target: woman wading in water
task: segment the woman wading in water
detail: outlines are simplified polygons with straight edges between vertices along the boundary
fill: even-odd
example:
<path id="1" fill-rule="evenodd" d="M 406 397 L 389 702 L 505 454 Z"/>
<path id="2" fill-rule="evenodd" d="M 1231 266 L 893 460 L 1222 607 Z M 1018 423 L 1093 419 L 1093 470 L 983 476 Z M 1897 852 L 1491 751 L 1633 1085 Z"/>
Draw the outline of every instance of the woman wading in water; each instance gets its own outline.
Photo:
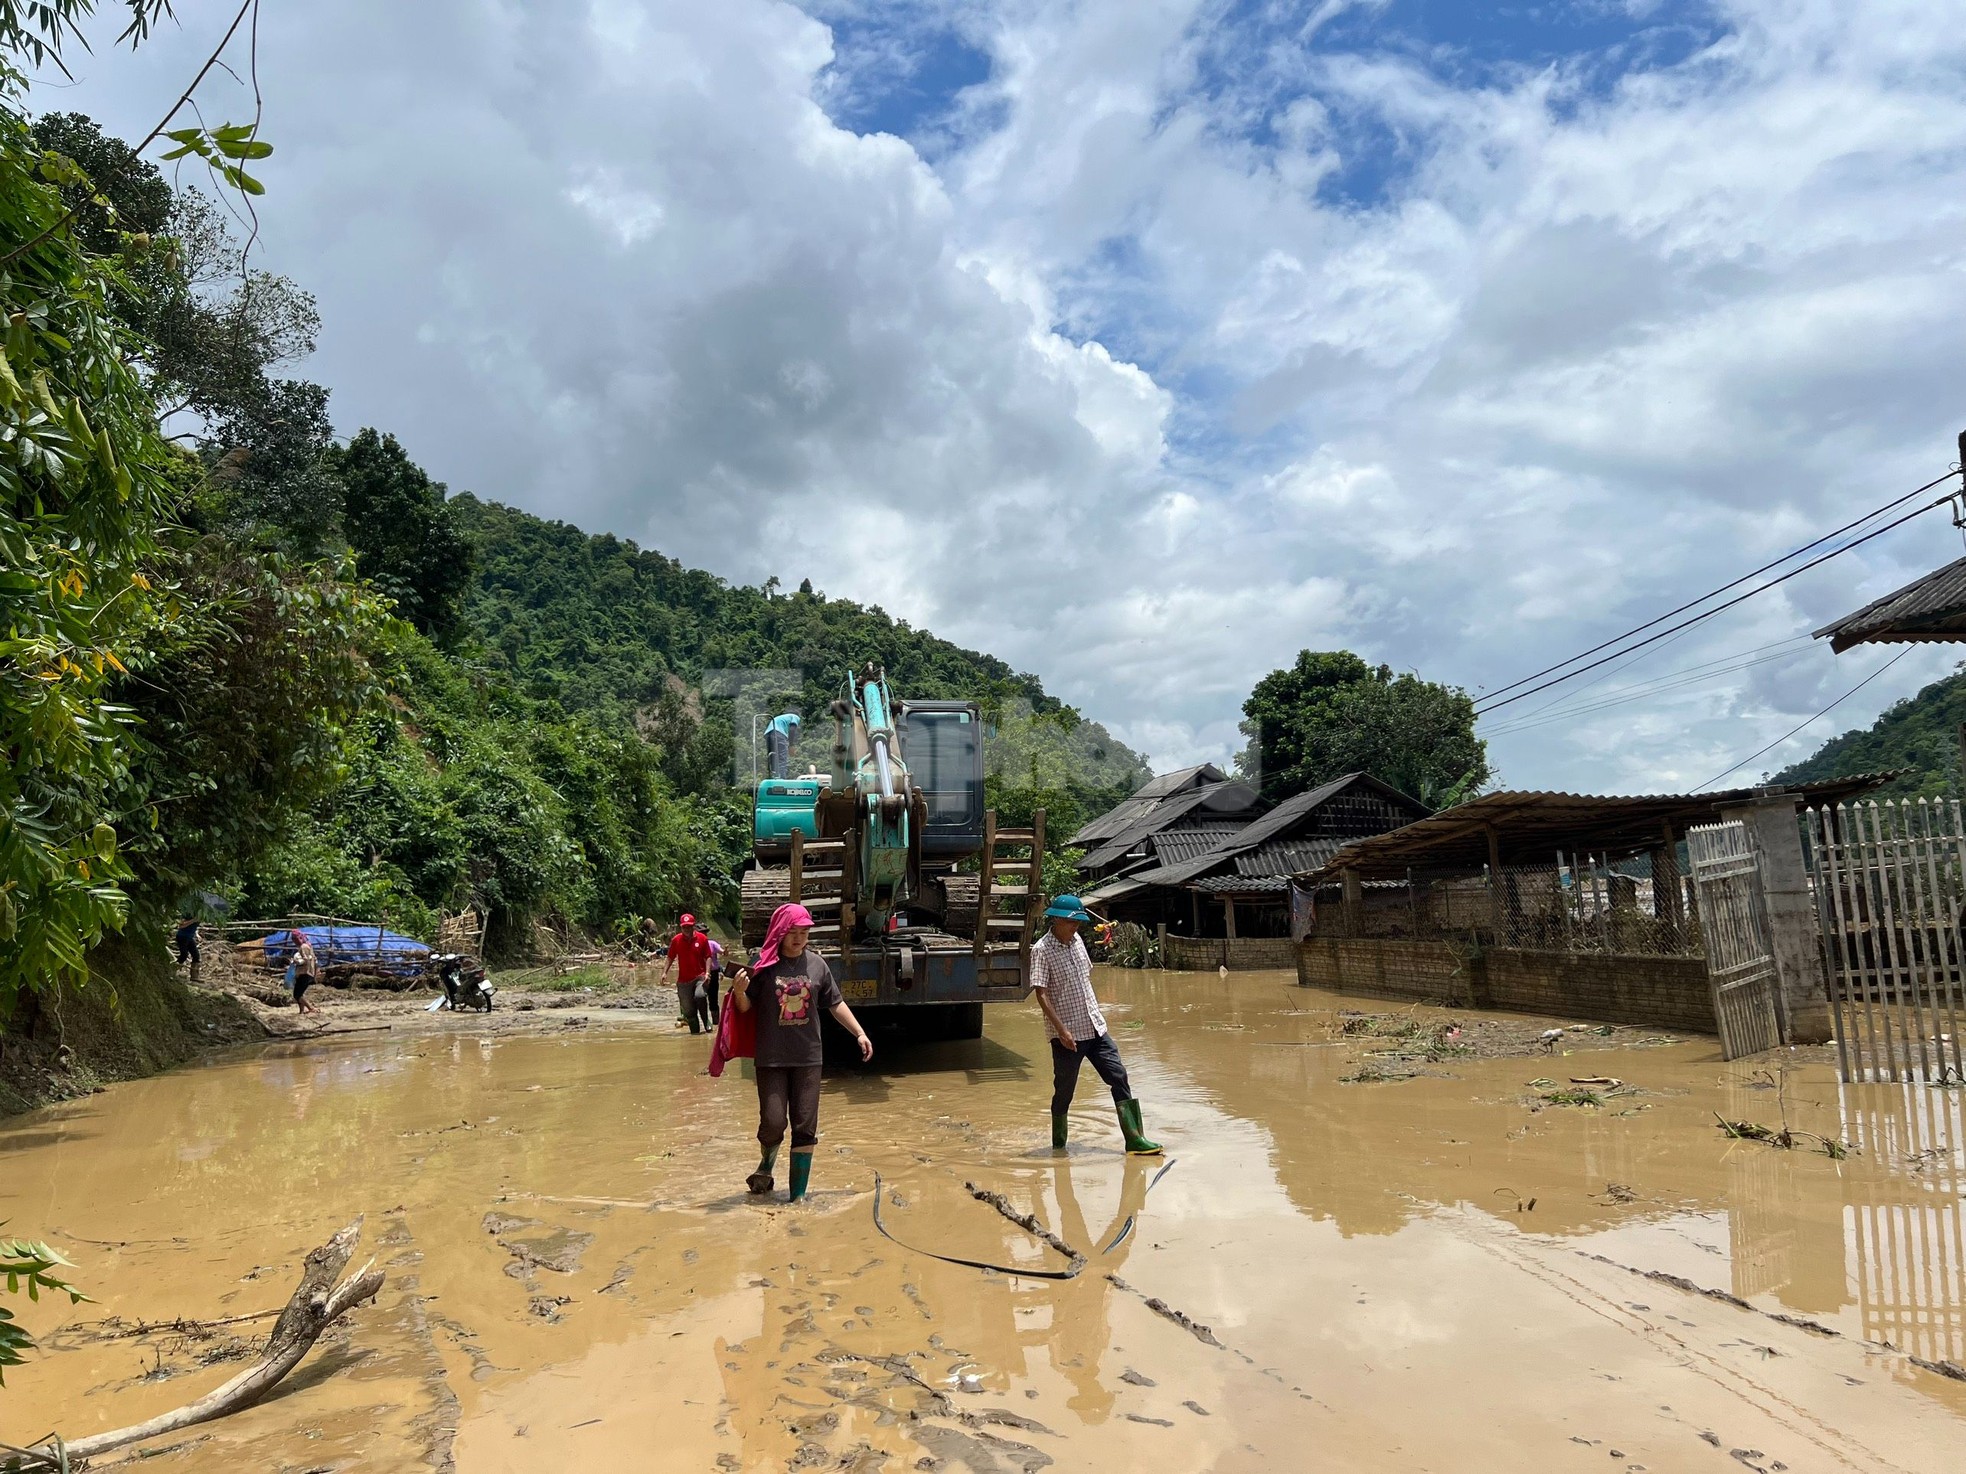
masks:
<path id="1" fill-rule="evenodd" d="M 856 1041 L 863 1061 L 871 1059 L 872 1043 L 843 998 L 826 961 L 807 946 L 813 918 L 803 905 L 790 904 L 777 907 L 752 969 L 737 968 L 731 997 L 739 1011 L 756 1016 L 755 1069 L 759 1102 L 760 1164 L 746 1181 L 752 1194 L 767 1194 L 773 1189 L 773 1167 L 789 1121 L 792 1136 L 789 1201 L 806 1196 L 813 1152 L 818 1139 L 818 1113 L 822 1066 L 821 1012 L 829 1012 Z"/>

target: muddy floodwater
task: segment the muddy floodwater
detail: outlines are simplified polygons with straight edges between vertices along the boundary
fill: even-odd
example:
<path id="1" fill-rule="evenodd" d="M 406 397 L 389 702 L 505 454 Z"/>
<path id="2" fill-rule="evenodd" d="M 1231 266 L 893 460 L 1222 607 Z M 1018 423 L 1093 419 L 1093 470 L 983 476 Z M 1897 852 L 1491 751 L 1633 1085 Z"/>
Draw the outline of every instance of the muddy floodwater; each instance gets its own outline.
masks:
<path id="1" fill-rule="evenodd" d="M 1065 1155 L 1048 1149 L 1049 1060 L 1034 1007 L 992 1010 L 985 1041 L 893 1052 L 880 1072 L 828 1074 L 811 1199 L 795 1208 L 746 1196 L 756 1118 L 749 1080 L 705 1076 L 705 1047 L 660 1019 L 538 1014 L 268 1046 L 0 1124 L 0 1220 L 67 1249 L 96 1305 L 24 1307 L 45 1348 L 0 1392 L 0 1439 L 116 1428 L 189 1401 L 237 1370 L 270 1323 L 128 1335 L 131 1325 L 246 1315 L 284 1302 L 304 1253 L 358 1213 L 389 1280 L 264 1405 L 170 1439 L 144 1469 L 361 1470 L 1157 1470 L 1941 1470 L 1966 1451 L 1966 1347 L 1960 1093 L 1923 1087 L 1841 1087 L 1818 1053 L 1723 1064 L 1713 1040 L 1567 1034 L 1556 1054 L 1429 1061 L 1418 1079 L 1367 1080 L 1384 1040 L 1344 1028 L 1343 1011 L 1395 1007 L 1306 991 L 1281 974 L 1108 973 L 1100 988 L 1164 1161 L 1123 1156 L 1107 1093 L 1085 1072 Z M 1027 1270 L 1067 1270 L 1070 1261 L 965 1188 L 998 1192 L 1087 1260 L 1069 1281 L 959 1267 L 917 1250 Z M 1792 1151 L 1723 1135 L 1715 1116 L 1801 1132 Z M 1611 1080 L 1592 1105 L 1563 1102 L 1571 1078 Z M 875 1173 L 887 1227 L 907 1248 L 874 1230 Z"/>

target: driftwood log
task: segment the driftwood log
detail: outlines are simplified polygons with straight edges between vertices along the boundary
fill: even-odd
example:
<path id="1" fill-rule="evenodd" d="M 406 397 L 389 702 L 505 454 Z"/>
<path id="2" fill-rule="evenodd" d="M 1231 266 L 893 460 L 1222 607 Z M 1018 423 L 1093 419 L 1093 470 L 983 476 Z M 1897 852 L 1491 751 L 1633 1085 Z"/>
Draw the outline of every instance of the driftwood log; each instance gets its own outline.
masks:
<path id="1" fill-rule="evenodd" d="M 325 1329 L 351 1309 L 377 1296 L 385 1277 L 372 1259 L 347 1280 L 340 1280 L 359 1239 L 364 1219 L 359 1217 L 307 1256 L 301 1278 L 255 1363 L 207 1395 L 187 1405 L 132 1426 L 34 1450 L 45 1468 L 60 1468 L 63 1453 L 69 1464 L 233 1413 L 259 1401 L 298 1365 Z"/>

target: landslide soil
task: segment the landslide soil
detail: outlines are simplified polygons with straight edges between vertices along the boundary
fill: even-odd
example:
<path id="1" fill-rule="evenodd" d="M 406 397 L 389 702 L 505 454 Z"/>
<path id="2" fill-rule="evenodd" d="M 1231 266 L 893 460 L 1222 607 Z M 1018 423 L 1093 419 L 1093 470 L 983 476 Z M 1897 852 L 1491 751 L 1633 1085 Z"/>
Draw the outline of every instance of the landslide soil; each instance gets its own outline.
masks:
<path id="1" fill-rule="evenodd" d="M 27 1307 L 45 1350 L 9 1375 L 0 1440 L 107 1429 L 185 1402 L 223 1379 L 263 1333 L 261 1323 L 198 1324 L 281 1304 L 306 1250 L 359 1211 L 389 1282 L 267 1403 L 154 1449 L 154 1469 L 1198 1470 L 1932 1470 L 1966 1436 L 1966 1386 L 1946 1370 L 1963 1352 L 1958 1092 L 1838 1086 L 1819 1052 L 1724 1065 L 1711 1040 L 1373 1005 L 1298 989 L 1285 975 L 1102 974 L 1111 1024 L 1171 1166 L 1122 1155 L 1108 1097 L 1087 1072 L 1063 1155 L 1046 1147 L 1047 1049 L 1031 1009 L 993 1009 L 985 1041 L 903 1050 L 827 1079 L 813 1197 L 795 1207 L 745 1194 L 755 1118 L 749 1082 L 703 1074 L 707 1042 L 674 1029 L 657 994 L 645 1012 L 566 995 L 482 1017 L 423 1013 L 425 997 L 328 993 L 324 1028 L 0 1123 L 0 1219 L 67 1250 L 95 1305 Z M 1855 1147 L 1846 1157 L 1727 1138 L 1713 1118 L 1783 1124 Z M 1076 1279 L 1034 1278 L 1068 1260 L 964 1186 L 996 1194 L 1086 1260 Z M 873 1228 L 874 1173 L 884 1180 L 889 1241 Z M 979 1272 L 923 1251 L 1005 1266 Z"/>

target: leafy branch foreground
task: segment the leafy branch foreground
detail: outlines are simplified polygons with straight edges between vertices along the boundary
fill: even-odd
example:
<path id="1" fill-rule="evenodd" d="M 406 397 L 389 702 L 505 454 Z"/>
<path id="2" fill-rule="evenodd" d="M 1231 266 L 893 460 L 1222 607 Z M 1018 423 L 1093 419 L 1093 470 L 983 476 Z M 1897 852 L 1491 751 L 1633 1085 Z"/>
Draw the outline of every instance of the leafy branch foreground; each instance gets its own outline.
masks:
<path id="1" fill-rule="evenodd" d="M 199 1400 L 135 1425 L 68 1442 L 52 1435 L 32 1449 L 0 1445 L 0 1468 L 15 1474 L 40 1474 L 44 1471 L 67 1471 L 78 1461 L 230 1414 L 257 1403 L 298 1365 L 322 1333 L 345 1313 L 377 1296 L 386 1276 L 371 1260 L 346 1280 L 340 1279 L 359 1241 L 363 1220 L 359 1217 L 307 1256 L 301 1277 L 258 1359 L 251 1366 Z"/>
<path id="2" fill-rule="evenodd" d="M 42 1292 L 69 1295 L 72 1304 L 85 1302 L 89 1298 L 53 1272 L 58 1269 L 73 1268 L 72 1264 L 45 1243 L 21 1239 L 0 1239 L 0 1274 L 5 1276 L 7 1294 L 19 1294 L 24 1286 L 29 1299 L 38 1302 Z M 25 1351 L 33 1347 L 33 1339 L 6 1307 L 0 1305 L 0 1368 L 23 1364 Z M 0 1369 L 0 1386 L 4 1386 L 4 1371 Z"/>

